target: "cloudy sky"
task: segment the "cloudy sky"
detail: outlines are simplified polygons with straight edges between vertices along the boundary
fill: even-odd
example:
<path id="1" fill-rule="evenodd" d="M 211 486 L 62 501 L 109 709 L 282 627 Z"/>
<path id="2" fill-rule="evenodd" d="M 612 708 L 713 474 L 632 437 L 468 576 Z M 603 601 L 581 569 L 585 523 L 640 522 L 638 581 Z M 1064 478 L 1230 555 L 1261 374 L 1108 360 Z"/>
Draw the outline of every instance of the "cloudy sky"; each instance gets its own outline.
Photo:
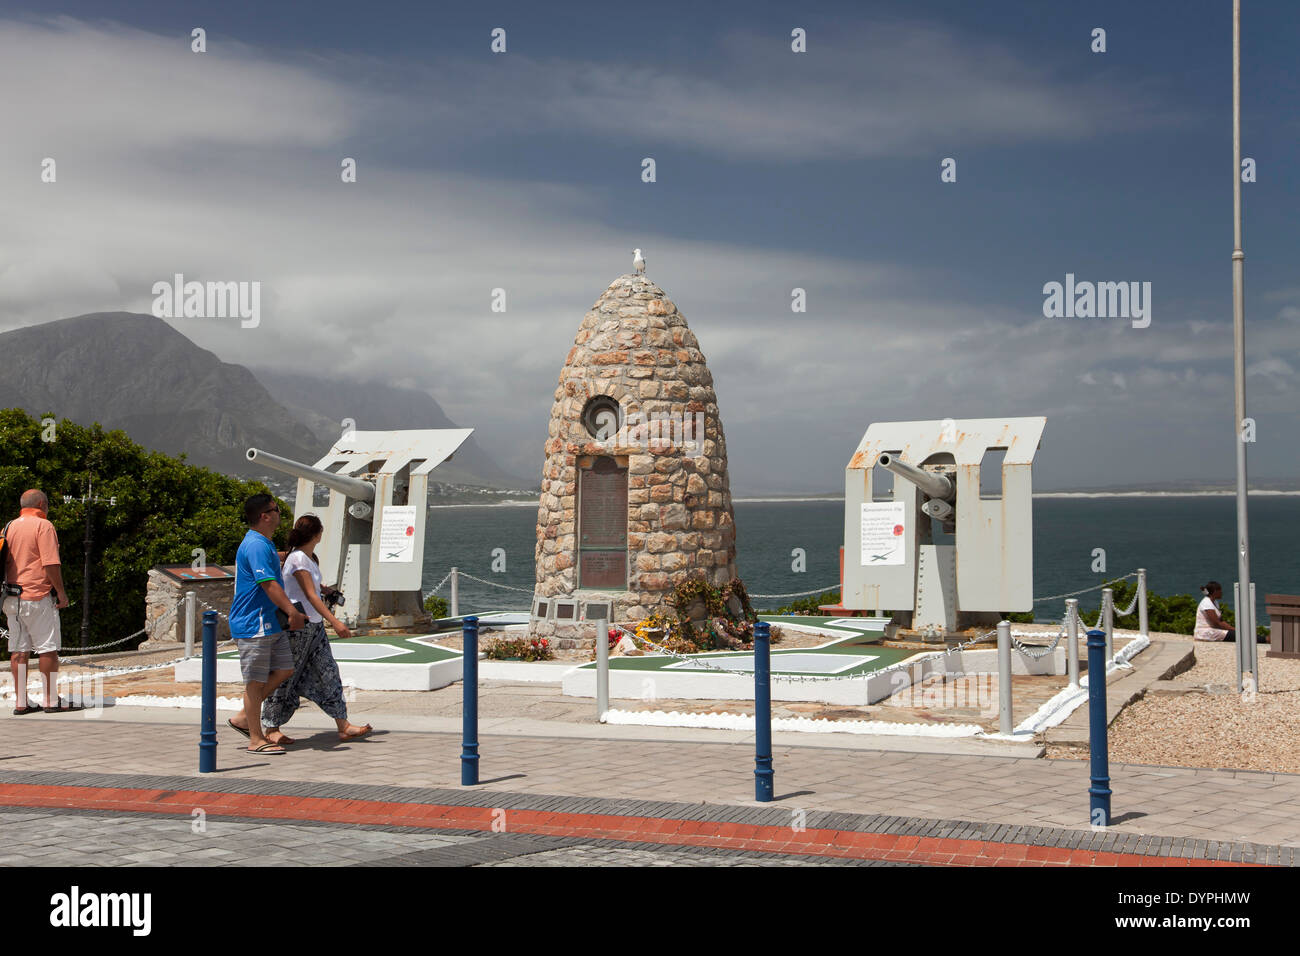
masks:
<path id="1" fill-rule="evenodd" d="M 844 465 L 871 421 L 1046 415 L 1049 421 L 1035 472 L 1038 489 L 1232 477 L 1230 1 L 1027 3 L 742 4 L 527 4 L 2 2 L 0 14 L 0 330 L 106 309 L 149 312 L 158 279 L 260 281 L 262 324 L 246 329 L 235 319 L 172 319 L 174 327 L 226 360 L 255 366 L 310 361 L 326 375 L 378 379 L 428 391 L 510 471 L 535 479 L 557 374 L 584 312 L 640 249 L 698 337 L 714 375 L 738 493 L 818 491 L 842 487 Z M 1300 477 L 1300 275 L 1297 271 L 1300 9 L 1292 3 L 1245 3 L 1243 154 L 1256 159 L 1258 181 L 1244 186 L 1250 410 L 1259 425 L 1250 468 L 1258 479 Z M 1081 280 L 1151 282 L 1152 324 L 1139 330 L 1123 319 L 1045 318 L 1043 286 L 1070 273 Z M 341 182 L 342 158 L 356 158 L 357 183 Z M 807 53 L 791 52 L 791 29 L 807 31 Z M 506 30 L 506 53 L 491 53 L 491 30 Z M 507 312 L 491 312 L 492 289 L 506 289 Z M 57 182 L 40 182 L 44 158 L 56 159 Z M 957 182 L 941 182 L 941 161 L 956 159 Z M 807 312 L 791 312 L 793 288 L 806 289 Z M 205 29 L 207 52 L 191 52 L 193 28 Z M 655 159 L 657 182 L 641 182 L 643 158 Z M 1106 30 L 1106 52 L 1091 52 L 1096 27 Z"/>

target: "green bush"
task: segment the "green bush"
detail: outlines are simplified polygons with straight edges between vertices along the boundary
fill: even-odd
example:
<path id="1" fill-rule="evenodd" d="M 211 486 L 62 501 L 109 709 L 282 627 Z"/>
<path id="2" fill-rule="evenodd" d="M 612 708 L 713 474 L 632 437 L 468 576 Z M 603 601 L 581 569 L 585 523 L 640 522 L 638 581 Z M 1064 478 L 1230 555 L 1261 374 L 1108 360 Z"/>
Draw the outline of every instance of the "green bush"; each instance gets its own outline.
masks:
<path id="1" fill-rule="evenodd" d="M 1148 616 L 1148 627 L 1150 631 L 1192 635 L 1194 631 L 1197 607 L 1202 599 L 1201 595 L 1176 594 L 1165 597 L 1148 589 L 1147 594 Z M 1109 582 L 1107 586 L 1113 588 L 1113 600 L 1117 611 L 1128 605 L 1136 592 L 1136 579 L 1127 579 Z M 1090 625 L 1097 623 L 1100 610 L 1100 595 L 1098 591 L 1095 604 L 1086 609 L 1081 600 L 1079 614 Z M 1138 612 L 1136 606 L 1129 615 L 1122 617 L 1115 615 L 1116 628 L 1136 629 L 1138 625 Z M 1223 620 L 1230 625 L 1234 625 L 1234 614 L 1231 608 L 1223 606 L 1221 615 Z M 1261 625 L 1256 628 L 1258 636 L 1267 637 L 1269 629 Z"/>
<path id="2" fill-rule="evenodd" d="M 527 662 L 551 660 L 553 656 L 548 639 L 528 638 L 506 638 L 502 637 L 489 641 L 484 649 L 485 657 L 492 660 L 516 659 Z"/>
<path id="3" fill-rule="evenodd" d="M 820 615 L 819 605 L 826 604 L 838 604 L 840 597 L 840 591 L 836 589 L 825 591 L 818 595 L 801 598 L 767 613 L 787 615 Z"/>
<path id="4" fill-rule="evenodd" d="M 71 654 L 80 645 L 86 508 L 90 506 L 93 529 L 90 604 L 90 644 L 98 644 L 125 637 L 144 626 L 147 571 L 156 564 L 192 564 L 195 549 L 204 549 L 207 564 L 233 565 L 237 548 L 247 530 L 242 519 L 242 504 L 250 494 L 269 491 L 263 483 L 240 481 L 136 445 L 120 430 L 105 432 L 100 426 L 84 427 L 67 420 L 57 423 L 54 441 L 42 441 L 42 424 L 19 409 L 0 409 L 0 521 L 18 516 L 21 492 L 38 487 L 50 498 L 49 517 L 59 535 L 63 579 L 72 605 L 60 612 L 64 649 Z M 280 500 L 281 520 L 276 536 L 283 543 L 294 518 L 286 503 Z M 93 479 L 93 493 L 105 501 L 89 506 L 80 501 L 87 479 Z M 147 638 L 143 635 L 111 650 L 131 649 Z"/>
<path id="5" fill-rule="evenodd" d="M 437 595 L 431 594 L 424 601 L 424 608 L 435 620 L 445 618 L 449 616 L 449 606 L 447 600 Z"/>

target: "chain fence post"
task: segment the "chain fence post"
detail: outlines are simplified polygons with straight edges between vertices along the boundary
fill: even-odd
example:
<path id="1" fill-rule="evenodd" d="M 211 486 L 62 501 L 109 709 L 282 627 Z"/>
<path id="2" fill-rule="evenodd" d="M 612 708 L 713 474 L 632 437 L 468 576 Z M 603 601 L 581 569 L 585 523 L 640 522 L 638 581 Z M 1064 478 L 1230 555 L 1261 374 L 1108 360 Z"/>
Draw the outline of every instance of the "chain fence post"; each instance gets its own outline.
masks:
<path id="1" fill-rule="evenodd" d="M 203 613 L 202 636 L 201 702 L 201 729 L 199 749 L 199 773 L 210 773 L 216 770 L 217 737 L 216 732 L 216 687 L 217 665 L 216 648 L 217 612 L 210 610 Z"/>
<path id="2" fill-rule="evenodd" d="M 997 626 L 997 647 L 999 674 L 999 733 L 1010 735 L 1013 729 L 1012 716 L 1012 668 L 1010 622 L 1002 619 Z"/>
<path id="3" fill-rule="evenodd" d="M 596 629 L 596 705 L 598 722 L 603 722 L 605 713 L 609 710 L 609 630 L 605 617 L 606 609 L 603 604 L 592 607 Z"/>
<path id="4" fill-rule="evenodd" d="M 774 798 L 774 772 L 772 764 L 771 722 L 770 628 L 769 622 L 755 622 L 753 634 L 754 658 L 755 718 L 755 798 L 757 802 L 771 802 Z"/>
<path id="5" fill-rule="evenodd" d="M 1090 804 L 1090 823 L 1094 826 L 1109 826 L 1111 818 L 1111 790 L 1109 784 L 1108 760 L 1106 676 L 1107 658 L 1106 631 L 1097 629 L 1087 631 L 1089 696 Z"/>
<path id="6" fill-rule="evenodd" d="M 461 786 L 477 785 L 479 779 L 477 674 L 478 670 L 478 616 L 467 616 L 462 622 L 463 650 L 463 746 L 461 758 Z"/>
<path id="7" fill-rule="evenodd" d="M 1257 693 L 1263 688 L 1259 669 L 1258 642 L 1255 632 L 1256 591 L 1255 582 L 1251 581 L 1249 585 L 1249 611 L 1248 626 L 1250 633 L 1246 635 L 1245 645 L 1249 650 L 1253 683 L 1253 690 Z M 1239 631 L 1238 637 L 1239 643 L 1242 639 Z"/>
<path id="8" fill-rule="evenodd" d="M 192 591 L 187 591 L 184 596 L 185 618 L 184 642 L 186 660 L 194 657 L 196 604 L 196 593 Z"/>
<path id="9" fill-rule="evenodd" d="M 1100 626 L 1104 629 L 1107 661 L 1114 659 L 1114 652 L 1113 633 L 1114 629 L 1113 616 L 1114 607 L 1113 602 L 1113 589 L 1106 588 L 1102 590 L 1102 613 Z"/>
<path id="10" fill-rule="evenodd" d="M 1239 582 L 1233 582 L 1233 609 L 1237 612 L 1236 621 L 1239 638 L 1236 642 L 1237 674 L 1236 692 L 1240 695 L 1243 691 L 1244 685 L 1244 673 L 1248 668 L 1245 657 L 1244 642 L 1240 638 L 1240 589 Z"/>
<path id="11" fill-rule="evenodd" d="M 452 566 L 450 574 L 450 616 L 454 618 L 459 617 L 459 582 L 458 567 Z"/>
<path id="12" fill-rule="evenodd" d="M 1139 568 L 1137 572 L 1138 576 L 1138 604 L 1139 634 L 1149 637 L 1147 591 L 1146 568 Z"/>
<path id="13" fill-rule="evenodd" d="M 1067 669 L 1069 677 L 1069 688 L 1074 689 L 1080 688 L 1079 655 L 1079 645 L 1078 641 L 1079 631 L 1078 598 L 1066 599 L 1066 610 L 1068 641 L 1068 648 Z"/>

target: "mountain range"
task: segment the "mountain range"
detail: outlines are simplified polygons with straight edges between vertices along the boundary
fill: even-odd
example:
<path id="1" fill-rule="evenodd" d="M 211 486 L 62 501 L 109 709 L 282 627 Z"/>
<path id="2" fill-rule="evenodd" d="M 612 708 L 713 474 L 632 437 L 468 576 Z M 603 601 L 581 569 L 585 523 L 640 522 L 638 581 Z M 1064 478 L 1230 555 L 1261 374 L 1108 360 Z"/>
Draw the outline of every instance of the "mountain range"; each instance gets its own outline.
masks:
<path id="1" fill-rule="evenodd" d="M 359 430 L 457 428 L 431 396 L 420 391 L 323 375 L 288 374 L 269 368 L 254 370 L 224 361 L 153 315 L 103 311 L 0 333 L 0 407 L 20 407 L 30 414 L 123 430 L 138 444 L 171 455 L 185 454 L 189 462 L 241 477 L 275 478 L 250 465 L 243 453 L 252 446 L 300 461 L 315 463 L 341 434 L 341 420 L 351 417 Z M 471 437 L 452 459 L 437 468 L 432 477 L 442 484 L 504 489 L 529 487 L 529 483 L 502 470 Z"/>

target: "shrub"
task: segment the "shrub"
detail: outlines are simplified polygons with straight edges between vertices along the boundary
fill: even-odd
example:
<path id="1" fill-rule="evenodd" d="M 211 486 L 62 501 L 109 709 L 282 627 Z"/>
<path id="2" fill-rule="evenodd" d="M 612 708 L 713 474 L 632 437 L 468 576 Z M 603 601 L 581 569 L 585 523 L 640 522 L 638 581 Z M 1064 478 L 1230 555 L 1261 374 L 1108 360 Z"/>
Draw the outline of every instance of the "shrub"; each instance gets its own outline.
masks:
<path id="1" fill-rule="evenodd" d="M 1195 626 L 1196 610 L 1202 597 L 1188 594 L 1160 595 L 1147 589 L 1148 625 L 1150 631 L 1192 635 Z M 1106 585 L 1113 588 L 1113 599 L 1117 611 L 1128 605 L 1136 592 L 1136 580 L 1125 579 L 1110 582 Z M 1136 605 L 1131 613 L 1123 617 L 1115 615 L 1115 627 L 1127 629 L 1136 629 L 1138 625 L 1138 613 Z M 1100 607 L 1100 595 L 1095 605 L 1086 610 L 1081 601 L 1079 614 L 1090 624 L 1097 623 Z M 1234 623 L 1233 609 L 1224 606 L 1221 615 L 1224 621 L 1230 625 Z M 1268 628 L 1261 625 L 1256 628 L 1257 636 L 1268 636 Z"/>
<path id="2" fill-rule="evenodd" d="M 449 616 L 449 606 L 447 600 L 435 594 L 431 594 L 425 600 L 423 606 L 425 610 L 435 619 L 441 619 Z"/>
<path id="3" fill-rule="evenodd" d="M 818 595 L 800 598 L 787 605 L 778 608 L 771 613 L 789 615 L 822 615 L 819 606 L 825 604 L 837 604 L 840 599 L 840 591 L 836 589 L 823 592 Z"/>
<path id="4" fill-rule="evenodd" d="M 550 660 L 553 656 L 548 640 L 541 638 L 502 638 L 491 640 L 485 647 L 485 656 L 491 660 L 518 659 L 526 662 Z"/>
<path id="5" fill-rule="evenodd" d="M 50 497 L 49 517 L 59 535 L 63 578 L 72 606 L 60 612 L 64 649 L 74 654 L 79 642 L 82 608 L 85 524 L 88 506 L 93 527 L 90 602 L 90 640 L 94 644 L 117 640 L 138 630 L 144 620 L 148 571 L 156 564 L 190 565 L 201 548 L 207 564 L 231 565 L 247 529 L 242 520 L 242 505 L 247 496 L 269 490 L 263 483 L 238 480 L 134 444 L 123 431 L 81 426 L 65 419 L 56 425 L 56 441 L 41 441 L 41 423 L 20 409 L 0 409 L 0 520 L 17 517 L 21 492 L 35 486 Z M 282 548 L 293 522 L 292 510 L 280 499 L 281 521 L 275 535 Z M 102 499 L 115 498 L 115 503 L 83 504 L 80 499 L 87 480 L 93 481 L 93 493 Z M 112 650 L 129 650 L 147 638 L 145 634 Z"/>

